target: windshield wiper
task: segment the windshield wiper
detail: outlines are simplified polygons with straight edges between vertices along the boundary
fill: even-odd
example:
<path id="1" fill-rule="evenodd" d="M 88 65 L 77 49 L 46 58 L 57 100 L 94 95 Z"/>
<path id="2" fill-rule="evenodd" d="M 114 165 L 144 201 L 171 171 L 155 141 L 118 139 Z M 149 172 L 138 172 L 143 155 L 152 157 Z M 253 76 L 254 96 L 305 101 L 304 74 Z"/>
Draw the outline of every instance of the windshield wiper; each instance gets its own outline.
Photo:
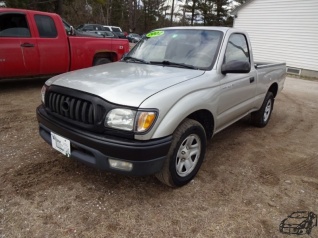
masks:
<path id="1" fill-rule="evenodd" d="M 150 64 L 155 64 L 167 66 L 173 66 L 185 68 L 192 69 L 198 69 L 198 67 L 195 67 L 195 66 L 182 63 L 173 62 L 165 60 L 163 61 L 150 61 Z"/>
<path id="2" fill-rule="evenodd" d="M 126 56 L 122 59 L 125 61 L 127 60 L 131 60 L 135 62 L 139 62 L 147 64 L 149 64 L 149 62 L 142 59 L 137 58 L 130 56 Z"/>

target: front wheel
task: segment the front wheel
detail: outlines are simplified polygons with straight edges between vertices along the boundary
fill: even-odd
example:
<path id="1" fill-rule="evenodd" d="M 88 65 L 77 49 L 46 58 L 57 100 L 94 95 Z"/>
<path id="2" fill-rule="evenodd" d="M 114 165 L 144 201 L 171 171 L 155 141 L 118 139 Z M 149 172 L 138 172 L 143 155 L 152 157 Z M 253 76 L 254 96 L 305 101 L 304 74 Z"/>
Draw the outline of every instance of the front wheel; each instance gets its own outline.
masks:
<path id="1" fill-rule="evenodd" d="M 202 125 L 198 122 L 194 120 L 190 119 L 186 119 L 176 130 L 173 135 L 173 140 L 166 160 L 161 171 L 155 176 L 163 183 L 169 186 L 174 187 L 180 187 L 186 184 L 192 180 L 197 173 L 203 161 L 205 155 L 206 145 L 206 136 L 205 131 Z"/>
<path id="2" fill-rule="evenodd" d="M 251 115 L 251 119 L 253 124 L 258 127 L 264 127 L 267 125 L 271 115 L 273 109 L 274 103 L 274 97 L 272 92 L 268 92 L 261 107 L 258 111 L 252 113 Z"/>

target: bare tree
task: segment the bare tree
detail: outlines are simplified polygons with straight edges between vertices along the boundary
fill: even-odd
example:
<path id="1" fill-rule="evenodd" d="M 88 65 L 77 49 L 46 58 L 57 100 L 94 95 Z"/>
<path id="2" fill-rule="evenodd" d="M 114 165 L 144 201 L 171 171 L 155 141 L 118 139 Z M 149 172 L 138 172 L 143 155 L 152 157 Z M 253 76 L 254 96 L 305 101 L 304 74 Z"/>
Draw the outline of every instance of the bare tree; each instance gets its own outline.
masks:
<path id="1" fill-rule="evenodd" d="M 187 4 L 183 5 L 183 10 L 184 8 L 185 13 L 191 13 L 190 20 L 190 24 L 193 25 L 194 25 L 194 21 L 197 16 L 198 15 L 200 14 L 198 6 L 200 2 L 199 0 L 194 0 L 190 1 L 186 1 L 186 3 Z"/>
<path id="2" fill-rule="evenodd" d="M 57 0 L 55 3 L 55 12 L 62 16 L 63 14 L 63 1 L 61 0 Z"/>

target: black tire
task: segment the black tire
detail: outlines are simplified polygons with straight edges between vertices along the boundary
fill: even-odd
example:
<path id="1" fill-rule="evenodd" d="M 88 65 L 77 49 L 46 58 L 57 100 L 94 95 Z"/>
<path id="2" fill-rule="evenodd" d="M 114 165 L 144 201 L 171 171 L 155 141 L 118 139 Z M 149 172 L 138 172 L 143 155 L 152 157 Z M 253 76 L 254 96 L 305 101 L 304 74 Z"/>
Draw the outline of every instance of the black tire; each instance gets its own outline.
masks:
<path id="1" fill-rule="evenodd" d="M 197 173 L 203 161 L 205 155 L 206 147 L 206 134 L 204 129 L 202 125 L 198 122 L 194 120 L 190 119 L 185 119 L 183 123 L 176 129 L 173 135 L 173 140 L 165 162 L 162 169 L 156 176 L 161 182 L 169 186 L 174 187 L 180 187 L 186 184 L 192 180 Z"/>
<path id="2" fill-rule="evenodd" d="M 251 114 L 251 118 L 252 124 L 256 126 L 261 128 L 266 126 L 268 123 L 273 110 L 274 104 L 274 97 L 272 92 L 268 92 L 261 107 L 258 111 L 254 112 Z"/>
<path id="3" fill-rule="evenodd" d="M 95 60 L 94 58 L 93 66 L 95 66 L 103 64 L 111 63 L 112 61 L 108 58 L 96 58 Z"/>

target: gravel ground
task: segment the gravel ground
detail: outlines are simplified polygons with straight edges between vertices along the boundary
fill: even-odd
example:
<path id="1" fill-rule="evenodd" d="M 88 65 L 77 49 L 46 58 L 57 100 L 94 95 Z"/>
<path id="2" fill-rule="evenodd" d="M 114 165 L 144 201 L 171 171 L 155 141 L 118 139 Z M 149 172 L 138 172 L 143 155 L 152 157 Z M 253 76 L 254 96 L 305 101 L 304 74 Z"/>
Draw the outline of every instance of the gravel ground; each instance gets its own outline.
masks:
<path id="1" fill-rule="evenodd" d="M 128 177 L 99 171 L 76 162 L 65 157 L 53 149 L 40 138 L 34 109 L 40 102 L 40 90 L 45 80 L 38 79 L 24 80 L 0 80 L 0 162 L 0 237 L 165 237 L 288 237 L 279 232 L 279 223 L 294 211 L 312 211 L 318 215 L 318 82 L 291 78 L 287 78 L 283 92 L 277 97 L 271 120 L 266 128 L 261 129 L 250 126 L 248 117 L 243 119 L 216 135 L 209 141 L 205 160 L 197 176 L 190 184 L 178 189 L 173 189 L 161 184 L 154 176 L 142 177 Z M 318 237 L 318 228 L 314 228 L 311 233 L 311 237 Z"/>

